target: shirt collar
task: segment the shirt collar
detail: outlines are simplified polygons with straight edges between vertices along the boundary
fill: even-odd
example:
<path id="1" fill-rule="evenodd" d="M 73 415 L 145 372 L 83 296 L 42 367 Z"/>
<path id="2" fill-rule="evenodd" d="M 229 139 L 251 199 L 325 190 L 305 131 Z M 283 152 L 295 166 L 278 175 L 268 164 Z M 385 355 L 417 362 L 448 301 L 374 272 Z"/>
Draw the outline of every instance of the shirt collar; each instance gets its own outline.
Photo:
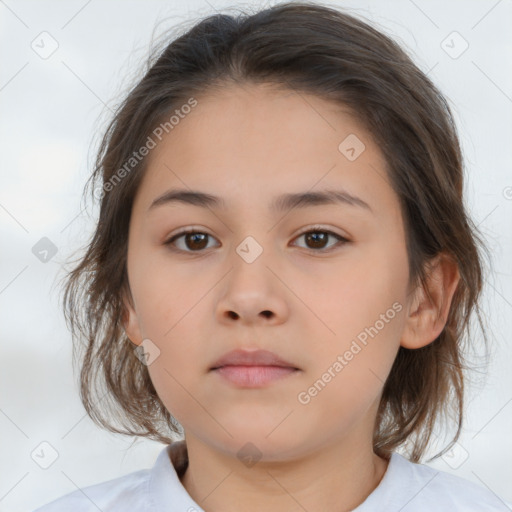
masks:
<path id="1" fill-rule="evenodd" d="M 180 480 L 188 466 L 188 453 L 185 440 L 180 440 L 167 445 L 160 453 L 151 471 L 147 500 L 149 504 L 147 510 L 151 512 L 185 512 L 189 511 L 200 512 L 205 512 L 190 496 Z M 368 510 L 377 510 L 379 505 L 393 501 L 393 496 L 389 494 L 393 488 L 393 482 L 401 480 L 401 485 L 406 487 L 412 483 L 407 480 L 409 462 L 397 453 L 392 452 L 386 472 L 376 488 L 353 512 L 364 512 Z"/>
<path id="2" fill-rule="evenodd" d="M 166 446 L 160 453 L 151 471 L 148 487 L 147 498 L 148 505 L 147 510 L 151 512 L 185 512 L 189 510 L 196 512 L 205 512 L 190 496 L 185 488 L 182 484 L 179 478 L 185 471 L 188 465 L 188 455 L 185 440 L 181 440 L 172 443 Z"/>

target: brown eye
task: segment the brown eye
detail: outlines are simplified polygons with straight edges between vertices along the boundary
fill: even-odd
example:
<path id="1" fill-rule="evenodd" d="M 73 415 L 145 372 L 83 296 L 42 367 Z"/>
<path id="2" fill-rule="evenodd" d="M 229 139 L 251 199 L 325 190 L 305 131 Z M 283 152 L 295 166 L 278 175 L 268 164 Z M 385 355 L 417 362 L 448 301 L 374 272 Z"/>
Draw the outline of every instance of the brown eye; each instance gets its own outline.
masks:
<path id="1" fill-rule="evenodd" d="M 189 253 L 196 252 L 201 252 L 208 247 L 208 240 L 213 237 L 206 233 L 198 231 L 190 230 L 176 234 L 163 244 L 170 247 L 173 251 Z M 305 237 L 306 244 L 305 248 L 317 252 L 329 252 L 329 249 L 338 245 L 342 245 L 349 242 L 347 239 L 333 232 L 326 230 L 310 230 L 299 235 L 296 239 Z M 329 239 L 334 237 L 339 242 L 329 245 L 328 244 Z M 182 238 L 181 244 L 176 243 Z"/>
<path id="2" fill-rule="evenodd" d="M 330 231 L 320 230 L 313 230 L 300 234 L 298 238 L 304 237 L 307 245 L 306 249 L 311 249 L 316 252 L 320 252 L 320 250 L 326 248 L 328 239 L 334 237 L 338 240 L 338 244 L 343 244 L 348 242 L 347 239 Z M 335 244 L 331 244 L 330 248 L 337 245 L 336 242 Z"/>
<path id="3" fill-rule="evenodd" d="M 199 252 L 207 247 L 208 238 L 211 237 L 209 234 L 197 231 L 187 231 L 178 234 L 172 237 L 172 238 L 165 242 L 165 245 L 169 245 L 174 250 L 175 241 L 183 238 L 183 242 L 182 247 L 177 247 L 176 250 L 187 252 Z"/>

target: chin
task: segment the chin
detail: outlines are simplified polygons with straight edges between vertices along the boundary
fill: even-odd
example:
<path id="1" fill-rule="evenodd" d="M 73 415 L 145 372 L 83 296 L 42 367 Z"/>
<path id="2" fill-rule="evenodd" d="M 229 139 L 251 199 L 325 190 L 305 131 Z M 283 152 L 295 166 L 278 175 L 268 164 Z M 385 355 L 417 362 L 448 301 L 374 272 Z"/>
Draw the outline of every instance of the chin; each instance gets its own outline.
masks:
<path id="1" fill-rule="evenodd" d="M 251 461 L 271 462 L 288 461 L 299 456 L 301 450 L 305 449 L 305 438 L 293 434 L 289 428 L 278 431 L 281 427 L 276 428 L 276 423 L 270 428 L 266 425 L 259 426 L 254 425 L 249 430 L 246 425 L 245 428 L 238 431 L 230 427 L 229 431 L 233 437 L 224 436 L 220 439 L 212 440 L 212 444 L 215 444 L 218 449 L 238 458 L 242 461 L 247 460 L 249 468 Z"/>

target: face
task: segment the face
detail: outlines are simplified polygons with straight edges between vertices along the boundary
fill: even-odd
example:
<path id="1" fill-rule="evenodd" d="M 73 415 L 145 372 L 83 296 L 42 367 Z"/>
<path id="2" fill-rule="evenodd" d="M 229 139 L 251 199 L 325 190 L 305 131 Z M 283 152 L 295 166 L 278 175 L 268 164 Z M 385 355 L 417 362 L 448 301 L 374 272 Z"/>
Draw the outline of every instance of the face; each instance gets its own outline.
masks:
<path id="1" fill-rule="evenodd" d="M 359 444 L 363 435 L 370 439 L 380 394 L 399 347 L 408 309 L 408 266 L 404 229 L 398 199 L 386 178 L 384 157 L 361 124 L 338 106 L 311 95 L 276 90 L 262 85 L 233 88 L 197 99 L 198 104 L 150 151 L 147 170 L 133 205 L 128 244 L 128 275 L 132 298 L 127 304 L 126 330 L 133 343 L 145 346 L 150 355 L 148 370 L 160 398 L 185 431 L 213 447 L 234 454 L 250 440 L 268 460 L 297 456 L 339 439 Z M 219 357 L 236 348 L 270 350 L 299 370 L 259 387 L 249 388 L 231 383 L 210 368 Z M 285 203 L 275 200 L 282 195 L 324 192 L 328 190 L 344 192 L 358 198 L 352 201 Z M 152 202 L 169 190 L 199 191 L 220 198 L 222 202 L 199 205 L 180 201 L 163 201 L 150 209 Z M 186 229 L 196 233 L 177 237 Z"/>

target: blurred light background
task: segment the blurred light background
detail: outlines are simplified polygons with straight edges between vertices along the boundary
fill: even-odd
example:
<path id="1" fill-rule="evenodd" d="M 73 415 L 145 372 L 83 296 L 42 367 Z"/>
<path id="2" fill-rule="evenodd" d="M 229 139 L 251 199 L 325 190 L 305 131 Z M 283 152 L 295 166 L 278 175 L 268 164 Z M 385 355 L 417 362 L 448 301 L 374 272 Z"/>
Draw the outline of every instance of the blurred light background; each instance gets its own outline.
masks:
<path id="1" fill-rule="evenodd" d="M 76 489 L 151 466 L 163 445 L 149 441 L 115 436 L 100 429 L 84 414 L 71 364 L 71 339 L 59 305 L 56 281 L 67 258 L 86 243 L 94 224 L 93 208 L 83 209 L 80 195 L 91 168 L 95 145 L 113 108 L 140 73 L 154 38 L 170 27 L 232 7 L 253 9 L 276 3 L 226 3 L 215 0 L 188 1 L 0 0 L 0 177 L 0 342 L 0 427 L 1 435 L 0 512 L 28 511 Z M 458 0 L 450 2 L 436 0 L 338 1 L 329 3 L 346 9 L 371 21 L 402 44 L 449 99 L 457 121 L 466 160 L 466 199 L 474 222 L 481 228 L 493 253 L 493 271 L 485 287 L 484 307 L 492 337 L 492 359 L 487 374 L 482 366 L 467 397 L 465 429 L 453 453 L 428 465 L 467 478 L 511 501 L 512 407 L 511 337 L 512 325 L 512 66 L 512 0 Z M 34 450 L 48 449 L 48 442 L 59 457 L 46 469 L 35 462 Z M 41 257 L 40 244 L 55 248 Z"/>

